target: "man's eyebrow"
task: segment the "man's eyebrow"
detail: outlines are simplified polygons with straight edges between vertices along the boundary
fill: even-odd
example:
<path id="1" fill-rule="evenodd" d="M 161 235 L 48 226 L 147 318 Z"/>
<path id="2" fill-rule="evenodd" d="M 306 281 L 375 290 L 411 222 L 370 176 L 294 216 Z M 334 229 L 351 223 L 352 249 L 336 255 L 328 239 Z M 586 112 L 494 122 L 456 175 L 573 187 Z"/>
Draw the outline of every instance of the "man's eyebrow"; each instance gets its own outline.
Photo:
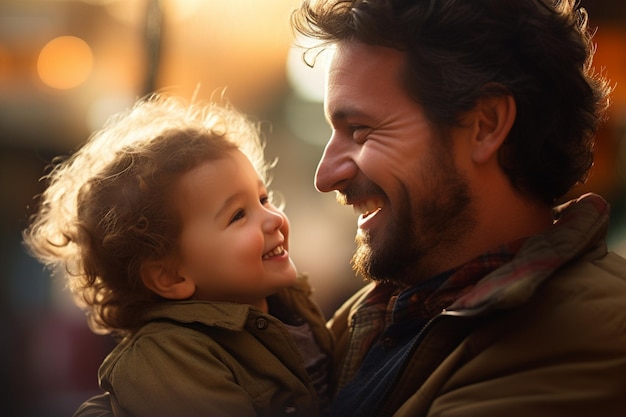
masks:
<path id="1" fill-rule="evenodd" d="M 367 116 L 367 113 L 361 109 L 353 106 L 348 107 L 343 107 L 331 110 L 329 112 L 327 115 L 327 120 L 338 121 L 342 121 L 350 117 L 363 117 Z"/>

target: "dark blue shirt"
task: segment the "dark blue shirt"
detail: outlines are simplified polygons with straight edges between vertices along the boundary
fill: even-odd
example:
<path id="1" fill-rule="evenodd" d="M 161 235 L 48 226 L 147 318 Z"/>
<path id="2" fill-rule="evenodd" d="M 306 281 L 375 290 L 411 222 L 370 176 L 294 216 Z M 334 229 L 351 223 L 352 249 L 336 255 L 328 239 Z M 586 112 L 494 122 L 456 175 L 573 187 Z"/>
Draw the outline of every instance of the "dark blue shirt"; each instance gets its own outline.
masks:
<path id="1" fill-rule="evenodd" d="M 419 341 L 419 333 L 431 317 L 418 317 L 409 313 L 416 295 L 423 292 L 431 293 L 444 283 L 453 271 L 449 271 L 423 283 L 410 288 L 400 293 L 393 309 L 393 321 L 366 355 L 354 379 L 340 391 L 334 401 L 330 411 L 328 417 L 372 417 L 376 415 L 382 399 L 386 397 L 385 393 L 392 389 L 395 381 L 414 347 Z"/>

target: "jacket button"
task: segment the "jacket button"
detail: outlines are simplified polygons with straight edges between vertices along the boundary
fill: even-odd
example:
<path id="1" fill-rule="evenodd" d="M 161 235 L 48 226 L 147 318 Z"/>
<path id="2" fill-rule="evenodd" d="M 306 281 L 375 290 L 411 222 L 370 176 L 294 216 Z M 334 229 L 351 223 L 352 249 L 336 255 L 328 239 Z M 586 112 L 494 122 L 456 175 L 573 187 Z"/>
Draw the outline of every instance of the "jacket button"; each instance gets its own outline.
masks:
<path id="1" fill-rule="evenodd" d="M 395 347 L 397 343 L 396 340 L 390 337 L 384 337 L 382 341 L 384 348 L 389 349 L 393 348 Z"/>
<path id="2" fill-rule="evenodd" d="M 263 317 L 257 318 L 256 325 L 257 329 L 262 330 L 266 329 L 268 327 L 269 323 L 267 319 Z"/>
<path id="3" fill-rule="evenodd" d="M 290 404 L 283 406 L 283 414 L 287 416 L 291 416 L 296 415 L 297 411 L 297 407 L 294 405 Z"/>

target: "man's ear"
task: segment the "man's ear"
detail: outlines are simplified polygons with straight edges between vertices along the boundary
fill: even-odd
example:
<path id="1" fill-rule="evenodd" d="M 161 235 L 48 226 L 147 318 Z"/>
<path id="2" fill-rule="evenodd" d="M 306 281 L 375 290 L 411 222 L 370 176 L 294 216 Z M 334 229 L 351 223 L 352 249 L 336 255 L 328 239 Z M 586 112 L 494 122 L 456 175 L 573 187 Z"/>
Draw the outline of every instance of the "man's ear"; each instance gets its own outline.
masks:
<path id="1" fill-rule="evenodd" d="M 493 96 L 487 96 L 479 99 L 473 113 L 473 122 L 475 125 L 475 135 L 473 139 L 472 150 L 472 160 L 478 164 L 482 164 L 488 161 L 495 155 L 502 144 L 507 137 L 512 127 L 516 117 L 516 104 L 514 98 L 510 95 L 495 95 Z"/>
<path id="2" fill-rule="evenodd" d="M 191 298 L 195 291 L 195 285 L 190 279 L 180 276 L 177 272 L 175 267 L 168 262 L 163 260 L 157 260 L 155 261 L 146 261 L 142 264 L 141 271 L 141 277 L 144 284 L 147 288 L 164 298 L 174 300 L 181 300 Z"/>

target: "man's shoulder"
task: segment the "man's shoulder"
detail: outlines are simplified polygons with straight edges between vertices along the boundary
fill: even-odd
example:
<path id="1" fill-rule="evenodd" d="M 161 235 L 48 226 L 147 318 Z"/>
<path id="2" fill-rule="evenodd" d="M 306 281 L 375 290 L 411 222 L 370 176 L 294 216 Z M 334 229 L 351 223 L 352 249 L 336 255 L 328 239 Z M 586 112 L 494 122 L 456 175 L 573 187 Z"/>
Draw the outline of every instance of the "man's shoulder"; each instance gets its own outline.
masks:
<path id="1" fill-rule="evenodd" d="M 606 273 L 625 282 L 626 278 L 626 258 L 614 252 L 608 252 L 605 256 L 593 262 L 597 266 L 603 270 Z"/>
<path id="2" fill-rule="evenodd" d="M 597 338 L 608 337 L 621 337 L 626 347 L 626 277 L 626 259 L 614 253 L 610 252 L 603 257 L 590 261 L 575 261 L 555 273 L 554 277 L 545 283 L 545 289 L 538 291 L 539 298 L 545 298 L 548 311 L 543 317 L 547 320 L 552 316 L 566 318 L 570 322 L 576 322 L 581 334 L 588 338 L 591 333 L 595 333 Z"/>
<path id="3" fill-rule="evenodd" d="M 558 286 L 566 288 L 579 289 L 583 288 L 596 294 L 603 294 L 626 297 L 626 259 L 623 257 L 613 252 L 607 252 L 604 256 L 590 260 L 584 260 L 582 259 L 571 262 L 555 273 Z"/>

